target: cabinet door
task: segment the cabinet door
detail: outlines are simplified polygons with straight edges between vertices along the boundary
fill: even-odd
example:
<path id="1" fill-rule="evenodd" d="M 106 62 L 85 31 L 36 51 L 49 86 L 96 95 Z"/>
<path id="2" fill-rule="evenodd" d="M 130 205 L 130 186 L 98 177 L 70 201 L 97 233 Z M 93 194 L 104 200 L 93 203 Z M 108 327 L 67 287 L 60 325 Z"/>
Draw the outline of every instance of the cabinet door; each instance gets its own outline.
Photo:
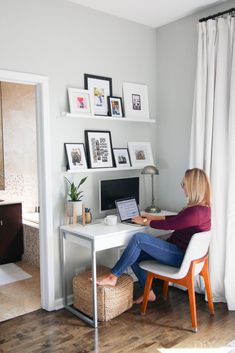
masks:
<path id="1" fill-rule="evenodd" d="M 21 256 L 23 252 L 23 239 L 22 216 L 22 209 L 21 204 L 12 204 L 10 205 L 6 205 L 0 206 L 0 263 L 4 263 L 16 261 L 21 259 Z"/>

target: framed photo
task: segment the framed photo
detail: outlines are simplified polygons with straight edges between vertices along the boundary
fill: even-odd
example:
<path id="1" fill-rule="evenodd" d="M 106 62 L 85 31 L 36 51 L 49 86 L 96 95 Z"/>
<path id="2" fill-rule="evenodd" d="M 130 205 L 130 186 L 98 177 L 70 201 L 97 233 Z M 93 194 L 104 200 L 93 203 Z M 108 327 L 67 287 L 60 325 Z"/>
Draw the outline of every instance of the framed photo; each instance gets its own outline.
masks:
<path id="1" fill-rule="evenodd" d="M 110 116 L 117 117 L 124 117 L 122 102 L 122 98 L 120 97 L 116 97 L 108 96 L 108 112 Z"/>
<path id="2" fill-rule="evenodd" d="M 114 167 L 113 156 L 112 146 L 111 135 L 110 131 L 101 131 L 89 130 L 85 130 L 85 142 L 88 153 L 88 163 L 90 168 L 110 168 Z"/>
<path id="3" fill-rule="evenodd" d="M 93 103 L 93 99 L 90 91 L 88 90 L 73 88 L 68 88 L 69 104 L 70 109 L 70 113 L 80 114 L 86 116 L 90 116 L 94 115 L 93 107 L 94 107 Z"/>
<path id="4" fill-rule="evenodd" d="M 123 168 L 130 167 L 130 160 L 128 150 L 127 148 L 113 148 L 113 152 L 116 166 L 118 168 Z"/>
<path id="5" fill-rule="evenodd" d="M 151 146 L 150 142 L 128 142 L 128 147 L 131 161 L 132 167 L 138 167 L 142 168 L 147 165 L 152 165 L 154 164 Z"/>
<path id="6" fill-rule="evenodd" d="M 72 170 L 87 169 L 87 164 L 84 145 L 83 143 L 64 143 L 65 147 L 67 159 L 68 169 Z"/>
<path id="7" fill-rule="evenodd" d="M 149 119 L 149 111 L 148 94 L 147 85 L 133 83 L 123 82 L 123 93 L 125 112 L 126 117 L 135 118 L 145 119 Z"/>
<path id="8" fill-rule="evenodd" d="M 108 105 L 107 98 L 108 96 L 112 96 L 112 78 L 105 77 L 87 74 L 84 74 L 84 83 L 85 89 L 89 89 L 91 93 L 93 100 L 94 114 L 97 115 L 102 115 L 107 116 L 108 114 Z"/>

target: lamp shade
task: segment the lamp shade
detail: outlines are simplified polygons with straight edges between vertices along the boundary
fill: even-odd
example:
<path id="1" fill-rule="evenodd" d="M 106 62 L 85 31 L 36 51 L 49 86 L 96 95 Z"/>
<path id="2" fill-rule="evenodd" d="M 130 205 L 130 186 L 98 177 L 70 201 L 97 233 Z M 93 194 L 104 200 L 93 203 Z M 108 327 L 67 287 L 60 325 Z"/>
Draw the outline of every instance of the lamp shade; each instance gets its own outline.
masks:
<path id="1" fill-rule="evenodd" d="M 141 170 L 141 174 L 156 175 L 160 174 L 159 173 L 158 168 L 157 170 L 156 166 L 152 165 L 148 165 L 146 166 Z"/>

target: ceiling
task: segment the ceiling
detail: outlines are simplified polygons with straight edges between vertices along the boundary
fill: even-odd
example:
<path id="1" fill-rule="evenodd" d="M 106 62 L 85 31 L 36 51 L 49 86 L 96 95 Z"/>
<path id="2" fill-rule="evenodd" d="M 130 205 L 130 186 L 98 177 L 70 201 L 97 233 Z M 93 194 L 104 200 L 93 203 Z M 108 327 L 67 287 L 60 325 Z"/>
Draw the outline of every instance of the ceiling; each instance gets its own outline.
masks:
<path id="1" fill-rule="evenodd" d="M 149 26 L 155 28 L 192 14 L 217 4 L 226 2 L 226 0 L 67 0 L 77 4 L 103 12 L 109 14 L 126 19 Z"/>

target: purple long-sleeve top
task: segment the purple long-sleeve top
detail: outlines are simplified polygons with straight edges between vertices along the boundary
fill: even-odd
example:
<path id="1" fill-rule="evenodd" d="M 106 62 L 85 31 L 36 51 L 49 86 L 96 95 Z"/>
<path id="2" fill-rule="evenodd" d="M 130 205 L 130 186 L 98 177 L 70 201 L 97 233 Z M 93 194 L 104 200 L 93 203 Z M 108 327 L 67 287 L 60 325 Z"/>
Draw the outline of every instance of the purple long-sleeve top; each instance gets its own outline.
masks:
<path id="1" fill-rule="evenodd" d="M 165 220 L 153 220 L 149 223 L 152 228 L 164 230 L 175 230 L 167 241 L 172 243 L 176 245 L 184 251 L 186 251 L 188 245 L 192 235 L 196 233 L 210 230 L 211 226 L 211 211 L 210 207 L 197 205 L 196 206 L 188 207 L 181 211 L 176 215 L 165 216 Z"/>

